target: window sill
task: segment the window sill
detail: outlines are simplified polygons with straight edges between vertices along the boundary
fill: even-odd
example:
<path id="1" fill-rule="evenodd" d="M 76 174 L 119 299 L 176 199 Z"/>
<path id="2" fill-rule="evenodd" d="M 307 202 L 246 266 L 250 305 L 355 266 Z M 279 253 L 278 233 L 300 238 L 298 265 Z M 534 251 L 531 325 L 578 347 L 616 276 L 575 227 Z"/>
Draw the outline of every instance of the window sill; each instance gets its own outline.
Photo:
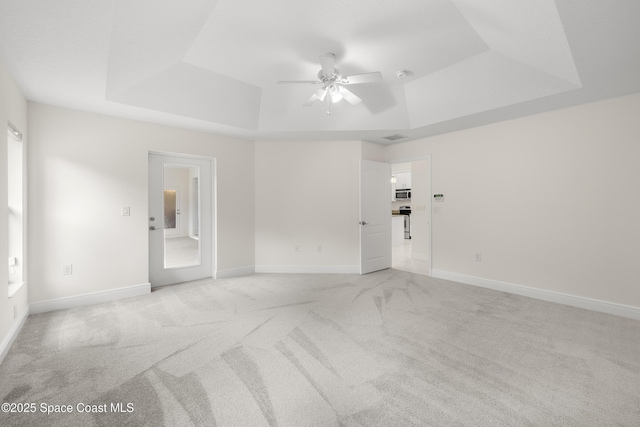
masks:
<path id="1" fill-rule="evenodd" d="M 17 283 L 13 283 L 9 284 L 8 289 L 8 298 L 12 298 L 26 282 L 19 282 Z"/>

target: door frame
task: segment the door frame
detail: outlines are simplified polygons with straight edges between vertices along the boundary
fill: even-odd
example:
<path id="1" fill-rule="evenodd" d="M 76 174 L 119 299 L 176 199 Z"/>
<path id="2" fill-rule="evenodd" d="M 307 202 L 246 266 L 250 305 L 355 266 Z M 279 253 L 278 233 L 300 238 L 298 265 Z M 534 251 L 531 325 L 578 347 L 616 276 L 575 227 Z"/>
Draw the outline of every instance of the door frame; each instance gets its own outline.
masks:
<path id="1" fill-rule="evenodd" d="M 217 227 L 218 223 L 217 206 L 217 158 L 208 156 L 151 150 L 147 151 L 147 159 L 151 155 L 167 156 L 180 158 L 202 160 L 209 161 L 211 166 L 211 220 L 212 220 L 210 237 L 211 247 L 211 277 L 215 279 L 217 271 Z M 150 216 L 149 207 L 149 192 L 150 182 L 147 182 L 147 220 Z M 147 257 L 150 261 L 150 250 L 148 243 L 147 248 Z M 147 179 L 149 176 L 149 161 L 147 161 Z M 150 262 L 148 262 L 148 274 L 150 277 Z M 164 286 L 166 285 L 152 285 L 152 288 Z M 202 191 L 202 182 L 199 182 L 199 187 Z M 198 232 L 202 233 L 202 226 Z M 201 217 L 201 221 L 205 220 Z"/>
<path id="2" fill-rule="evenodd" d="M 429 233 L 427 245 L 429 249 L 429 254 L 428 265 L 429 269 L 428 276 L 432 276 L 434 252 L 433 249 L 433 189 L 432 185 L 433 181 L 433 166 L 432 155 L 429 154 L 424 156 L 417 156 L 406 158 L 387 160 L 387 163 L 394 164 L 405 163 L 409 163 L 417 161 L 427 160 L 429 165 L 427 189 L 428 193 L 427 209 L 428 217 L 428 227 Z"/>

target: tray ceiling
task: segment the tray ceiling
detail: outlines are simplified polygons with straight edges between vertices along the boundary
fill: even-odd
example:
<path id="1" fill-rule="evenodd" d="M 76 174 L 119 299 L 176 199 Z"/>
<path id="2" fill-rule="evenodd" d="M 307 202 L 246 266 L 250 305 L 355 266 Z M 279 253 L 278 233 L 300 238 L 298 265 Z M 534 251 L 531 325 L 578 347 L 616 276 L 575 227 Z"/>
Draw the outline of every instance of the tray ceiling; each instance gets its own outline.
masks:
<path id="1" fill-rule="evenodd" d="M 389 144 L 383 137 L 400 132 L 412 139 L 614 96 L 640 91 L 640 3 L 634 0 L 600 1 L 543 0 L 520 2 L 501 0 L 407 0 L 399 2 L 363 0 L 311 2 L 288 0 L 269 2 L 254 0 L 193 0 L 187 3 L 164 0 L 151 1 L 3 0 L 0 4 L 0 54 L 28 99 L 44 103 L 253 139 L 293 138 L 310 139 L 360 139 Z M 279 80 L 314 80 L 320 68 L 318 54 L 335 53 L 337 66 L 344 75 L 380 71 L 384 79 L 378 83 L 348 87 L 364 101 L 354 106 L 344 103 L 334 104 L 332 116 L 326 115 L 323 104 L 301 107 L 316 88 L 310 85 L 276 85 Z M 397 70 L 409 70 L 406 78 L 395 77 Z"/>

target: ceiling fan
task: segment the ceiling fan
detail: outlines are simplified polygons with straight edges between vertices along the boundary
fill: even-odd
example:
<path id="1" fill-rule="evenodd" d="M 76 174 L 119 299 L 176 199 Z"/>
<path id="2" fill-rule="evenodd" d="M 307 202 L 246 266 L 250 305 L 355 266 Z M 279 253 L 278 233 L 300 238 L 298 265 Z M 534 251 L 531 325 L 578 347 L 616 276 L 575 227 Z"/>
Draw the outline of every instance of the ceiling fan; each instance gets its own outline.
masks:
<path id="1" fill-rule="evenodd" d="M 322 87 L 313 93 L 303 106 L 311 106 L 317 101 L 327 101 L 327 114 L 331 115 L 331 104 L 344 99 L 352 105 L 356 105 L 362 101 L 359 97 L 344 86 L 355 84 L 370 83 L 379 81 L 383 78 L 380 72 L 373 72 L 360 74 L 349 76 L 342 76 L 338 69 L 335 68 L 335 55 L 331 53 L 319 55 L 321 69 L 318 73 L 318 80 L 292 81 L 279 81 L 278 84 L 321 84 Z"/>

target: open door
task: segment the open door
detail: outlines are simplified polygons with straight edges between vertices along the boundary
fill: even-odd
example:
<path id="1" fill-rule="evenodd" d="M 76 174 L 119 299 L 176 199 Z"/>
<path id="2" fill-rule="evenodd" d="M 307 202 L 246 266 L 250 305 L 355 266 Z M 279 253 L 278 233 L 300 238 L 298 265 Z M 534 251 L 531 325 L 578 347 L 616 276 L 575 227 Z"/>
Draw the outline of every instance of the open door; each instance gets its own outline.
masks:
<path id="1" fill-rule="evenodd" d="M 391 185 L 391 169 L 389 164 L 365 160 L 361 160 L 360 167 L 360 273 L 364 274 L 382 269 L 391 268 L 391 201 L 390 197 Z"/>

